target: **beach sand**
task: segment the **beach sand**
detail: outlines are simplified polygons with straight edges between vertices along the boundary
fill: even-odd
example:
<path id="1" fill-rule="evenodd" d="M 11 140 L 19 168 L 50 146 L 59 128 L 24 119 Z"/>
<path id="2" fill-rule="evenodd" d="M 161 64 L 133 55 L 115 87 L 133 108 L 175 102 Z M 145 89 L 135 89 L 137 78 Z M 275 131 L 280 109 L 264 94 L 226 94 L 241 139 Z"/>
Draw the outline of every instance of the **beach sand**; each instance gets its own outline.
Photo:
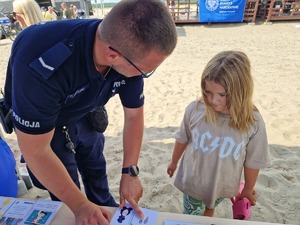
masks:
<path id="1" fill-rule="evenodd" d="M 177 25 L 178 37 L 178 44 L 173 54 L 159 67 L 151 78 L 145 80 L 145 131 L 139 163 L 140 171 L 140 178 L 144 187 L 144 193 L 139 206 L 159 211 L 182 213 L 182 195 L 173 185 L 174 178 L 169 178 L 166 171 L 172 152 L 174 140 L 174 134 L 181 122 L 186 105 L 197 98 L 200 92 L 200 77 L 206 63 L 217 53 L 224 50 L 240 50 L 245 52 L 251 60 L 255 84 L 254 101 L 265 120 L 269 141 L 269 145 L 272 158 L 272 166 L 267 169 L 261 170 L 256 185 L 258 196 L 258 201 L 256 206 L 252 208 L 251 220 L 268 222 L 300 224 L 300 78 L 300 51 L 300 29 L 296 27 L 297 22 L 275 22 L 269 25 L 258 23 L 250 26 L 246 23 L 228 24 L 214 24 Z M 121 167 L 122 163 L 122 142 L 123 110 L 117 96 L 109 101 L 107 108 L 109 115 L 109 127 L 105 133 L 106 137 L 105 153 L 107 161 L 108 178 L 112 193 L 118 201 L 118 193 Z M 1 88 L 4 83 L 7 62 L 11 45 L 11 40 L 0 40 Z M 231 205 L 230 200 L 225 200 L 217 207 L 215 217 L 232 218 Z M 4 135 L 15 154 L 19 166 L 22 170 L 24 166 L 19 163 L 20 152 L 14 135 Z M 32 188 L 23 198 L 48 198 L 47 192 Z"/>

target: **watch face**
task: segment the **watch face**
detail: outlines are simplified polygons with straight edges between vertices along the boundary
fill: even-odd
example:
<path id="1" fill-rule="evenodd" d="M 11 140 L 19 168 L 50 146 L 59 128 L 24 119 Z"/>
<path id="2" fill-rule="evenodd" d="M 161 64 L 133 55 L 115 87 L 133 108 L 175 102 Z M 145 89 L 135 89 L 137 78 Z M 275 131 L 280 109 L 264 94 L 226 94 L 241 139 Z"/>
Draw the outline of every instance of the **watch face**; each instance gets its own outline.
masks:
<path id="1" fill-rule="evenodd" d="M 139 174 L 139 168 L 138 167 L 133 165 L 133 167 L 132 165 L 129 169 L 130 171 L 129 172 L 131 176 L 138 176 Z"/>

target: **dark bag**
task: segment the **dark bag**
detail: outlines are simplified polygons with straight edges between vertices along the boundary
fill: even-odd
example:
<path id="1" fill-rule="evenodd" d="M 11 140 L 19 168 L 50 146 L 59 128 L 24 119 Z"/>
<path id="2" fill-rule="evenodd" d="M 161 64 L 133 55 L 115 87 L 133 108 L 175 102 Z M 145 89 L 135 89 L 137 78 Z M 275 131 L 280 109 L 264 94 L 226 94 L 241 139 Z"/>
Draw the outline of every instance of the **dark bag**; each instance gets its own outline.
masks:
<path id="1" fill-rule="evenodd" d="M 108 117 L 107 112 L 104 106 L 103 106 L 96 108 L 96 109 L 89 113 L 88 118 L 90 124 L 92 128 L 96 131 L 100 133 L 104 133 L 108 125 Z"/>
<path id="2" fill-rule="evenodd" d="M 11 134 L 13 131 L 12 113 L 12 110 L 8 110 L 5 104 L 4 98 L 3 98 L 1 99 L 0 100 L 0 122 L 2 125 L 3 129 L 7 134 Z"/>

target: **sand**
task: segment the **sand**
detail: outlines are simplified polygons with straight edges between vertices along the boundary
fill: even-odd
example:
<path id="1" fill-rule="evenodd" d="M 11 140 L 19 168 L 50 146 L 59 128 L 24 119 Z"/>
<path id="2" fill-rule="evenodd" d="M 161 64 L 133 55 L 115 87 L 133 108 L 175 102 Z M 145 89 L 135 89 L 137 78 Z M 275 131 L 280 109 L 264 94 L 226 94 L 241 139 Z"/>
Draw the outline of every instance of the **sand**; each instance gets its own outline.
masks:
<path id="1" fill-rule="evenodd" d="M 291 22 L 274 22 L 268 25 L 261 23 L 250 25 L 246 23 L 230 24 L 214 24 L 210 26 L 204 24 L 185 25 L 177 26 L 178 36 L 178 44 L 173 54 L 161 65 L 150 79 L 145 80 L 145 130 L 139 164 L 141 170 L 140 178 L 144 187 L 144 193 L 139 206 L 160 211 L 182 213 L 182 195 L 173 185 L 173 179 L 169 178 L 166 172 L 167 165 L 171 157 L 174 140 L 174 134 L 181 122 L 186 105 L 197 97 L 200 92 L 200 77 L 205 64 L 218 52 L 224 50 L 240 50 L 245 52 L 249 57 L 252 63 L 255 86 L 254 101 L 265 120 L 269 141 L 269 145 L 272 158 L 272 167 L 260 171 L 256 186 L 258 194 L 258 201 L 256 206 L 252 208 L 251 220 L 268 222 L 300 224 L 300 95 L 300 51 L 300 34 L 299 23 L 290 21 Z M 117 96 L 109 101 L 107 105 L 109 116 L 109 126 L 106 132 L 106 141 L 105 150 L 110 188 L 113 195 L 118 201 L 118 194 L 122 155 L 122 139 L 123 111 Z M 7 62 L 11 45 L 11 40 L 0 40 L 1 87 L 3 87 Z M 231 205 L 230 200 L 225 200 L 217 207 L 215 217 L 232 218 Z M 5 135 L 7 141 L 16 155 L 16 160 L 19 160 L 20 152 L 14 135 Z M 33 187 L 28 194 L 22 197 L 29 198 L 48 198 L 48 194 Z M 18 163 L 20 167 L 25 167 Z"/>

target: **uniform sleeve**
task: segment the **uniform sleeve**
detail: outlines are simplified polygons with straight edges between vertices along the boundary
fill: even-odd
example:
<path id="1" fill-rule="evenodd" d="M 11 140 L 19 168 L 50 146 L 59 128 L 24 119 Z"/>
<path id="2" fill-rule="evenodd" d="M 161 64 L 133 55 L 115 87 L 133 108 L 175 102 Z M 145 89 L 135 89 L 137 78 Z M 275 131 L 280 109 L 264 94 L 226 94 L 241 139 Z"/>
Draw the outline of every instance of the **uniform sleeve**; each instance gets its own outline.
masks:
<path id="1" fill-rule="evenodd" d="M 127 78 L 122 81 L 123 82 L 127 82 L 120 88 L 119 95 L 123 106 L 129 108 L 138 108 L 144 105 L 144 92 L 143 94 L 144 82 L 142 76 L 134 76 L 136 77 Z"/>
<path id="2" fill-rule="evenodd" d="M 34 71 L 27 65 L 15 58 L 12 70 L 12 89 L 11 94 L 14 126 L 18 129 L 26 133 L 33 134 L 39 134 L 48 132 L 54 128 L 60 109 L 59 99 L 62 99 L 53 84 Z"/>
<path id="3" fill-rule="evenodd" d="M 255 112 L 255 118 L 257 119 L 253 134 L 250 138 L 246 148 L 246 157 L 245 164 L 248 168 L 257 169 L 262 169 L 270 166 L 271 165 L 270 156 L 267 137 L 266 131 L 265 124 L 262 117 L 261 116 L 258 112 Z"/>

